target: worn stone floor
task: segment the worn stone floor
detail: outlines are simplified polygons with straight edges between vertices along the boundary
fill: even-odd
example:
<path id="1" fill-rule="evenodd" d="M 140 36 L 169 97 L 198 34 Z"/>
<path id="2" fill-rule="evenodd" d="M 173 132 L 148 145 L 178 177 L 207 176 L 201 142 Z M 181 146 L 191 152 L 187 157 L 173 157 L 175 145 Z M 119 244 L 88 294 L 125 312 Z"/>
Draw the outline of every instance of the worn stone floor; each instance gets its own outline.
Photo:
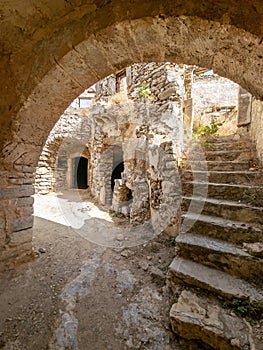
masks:
<path id="1" fill-rule="evenodd" d="M 182 348 L 171 333 L 169 323 L 169 311 L 171 304 L 171 296 L 165 285 L 165 274 L 174 254 L 174 248 L 166 237 L 150 237 L 146 227 L 141 227 L 132 239 L 132 235 L 126 239 L 127 225 L 124 220 L 115 220 L 91 202 L 76 199 L 74 193 L 70 198 L 60 197 L 59 201 L 54 195 L 35 196 L 34 249 L 36 253 L 36 260 L 0 275 L 0 348 L 5 350 L 80 349 L 78 350 L 132 349 L 173 350 Z M 97 237 L 104 237 L 101 241 Z"/>

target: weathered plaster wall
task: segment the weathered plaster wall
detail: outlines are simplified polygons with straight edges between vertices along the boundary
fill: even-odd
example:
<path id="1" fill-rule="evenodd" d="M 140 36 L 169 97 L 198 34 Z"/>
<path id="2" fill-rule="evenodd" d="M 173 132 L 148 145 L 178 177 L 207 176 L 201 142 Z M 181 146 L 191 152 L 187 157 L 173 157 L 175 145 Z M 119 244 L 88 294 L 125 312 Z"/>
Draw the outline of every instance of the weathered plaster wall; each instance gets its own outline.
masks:
<path id="1" fill-rule="evenodd" d="M 239 86 L 230 80 L 217 76 L 211 75 L 213 76 L 195 76 L 192 85 L 192 94 L 194 113 L 194 122 L 195 126 L 205 125 L 209 125 L 212 121 L 219 122 L 228 121 L 224 127 L 224 128 L 231 132 L 235 131 L 237 127 L 237 123 L 238 93 Z"/>
<path id="2" fill-rule="evenodd" d="M 113 158 L 112 156 L 114 145 L 119 145 L 123 151 L 123 158 L 125 166 L 123 177 L 127 187 L 133 191 L 133 202 L 130 209 L 131 220 L 134 222 L 142 222 L 149 214 L 150 207 L 149 202 L 149 195 L 150 191 L 149 180 L 147 173 L 151 166 L 149 155 L 151 147 L 156 147 L 156 158 L 161 157 L 163 150 L 160 145 L 173 139 L 173 152 L 176 157 L 177 151 L 180 146 L 177 142 L 182 134 L 182 123 L 180 129 L 178 126 L 178 120 L 183 116 L 170 111 L 160 112 L 159 108 L 151 104 L 139 103 L 129 103 L 131 104 L 101 105 L 95 105 L 88 118 L 93 124 L 94 133 L 88 146 L 92 150 L 91 154 L 92 182 L 91 192 L 102 204 L 106 204 L 100 197 L 111 194 L 106 197 L 111 199 L 112 193 L 110 188 L 104 188 L 110 184 L 110 178 L 113 168 Z M 153 166 L 160 166 L 159 170 L 161 173 L 163 169 L 158 162 Z M 164 202 L 170 196 L 167 193 Z M 174 166 L 176 171 L 176 160 Z"/>

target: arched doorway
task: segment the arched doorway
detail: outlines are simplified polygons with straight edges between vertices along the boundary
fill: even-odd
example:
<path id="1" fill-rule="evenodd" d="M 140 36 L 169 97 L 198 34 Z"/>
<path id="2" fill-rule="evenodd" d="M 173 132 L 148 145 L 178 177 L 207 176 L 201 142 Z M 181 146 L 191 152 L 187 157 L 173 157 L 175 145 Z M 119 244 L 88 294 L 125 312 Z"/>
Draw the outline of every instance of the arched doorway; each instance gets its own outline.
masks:
<path id="1" fill-rule="evenodd" d="M 121 175 L 124 170 L 124 163 L 123 161 L 121 162 L 117 165 L 115 167 L 113 170 L 111 178 L 111 187 L 112 191 L 114 190 L 114 186 L 116 178 L 117 179 L 121 179 Z"/>
<path id="2" fill-rule="evenodd" d="M 73 188 L 80 189 L 87 189 L 88 187 L 88 159 L 84 157 L 75 157 L 73 161 L 74 172 L 73 173 Z"/>

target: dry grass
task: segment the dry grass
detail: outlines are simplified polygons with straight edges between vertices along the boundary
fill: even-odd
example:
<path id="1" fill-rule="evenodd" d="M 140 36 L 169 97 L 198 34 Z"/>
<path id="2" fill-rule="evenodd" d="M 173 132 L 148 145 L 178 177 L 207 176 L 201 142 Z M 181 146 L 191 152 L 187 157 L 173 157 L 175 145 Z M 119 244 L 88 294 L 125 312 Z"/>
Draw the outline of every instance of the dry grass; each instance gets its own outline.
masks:
<path id="1" fill-rule="evenodd" d="M 109 103 L 112 104 L 126 104 L 130 102 L 130 103 L 132 102 L 124 92 L 120 92 L 115 94 L 109 98 Z"/>

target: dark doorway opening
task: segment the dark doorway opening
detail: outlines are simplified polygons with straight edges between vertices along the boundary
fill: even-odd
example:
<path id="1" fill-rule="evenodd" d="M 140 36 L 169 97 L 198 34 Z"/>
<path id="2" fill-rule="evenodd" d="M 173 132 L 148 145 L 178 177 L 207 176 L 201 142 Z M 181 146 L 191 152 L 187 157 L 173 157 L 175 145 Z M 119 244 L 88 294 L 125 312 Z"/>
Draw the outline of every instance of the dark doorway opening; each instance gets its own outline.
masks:
<path id="1" fill-rule="evenodd" d="M 112 173 L 111 180 L 111 188 L 113 192 L 114 189 L 115 179 L 121 179 L 121 174 L 124 170 L 124 163 L 123 161 L 117 165 L 114 169 Z"/>
<path id="2" fill-rule="evenodd" d="M 78 157 L 74 158 L 74 188 L 83 189 L 87 189 L 88 187 L 88 159 L 84 157 Z"/>

